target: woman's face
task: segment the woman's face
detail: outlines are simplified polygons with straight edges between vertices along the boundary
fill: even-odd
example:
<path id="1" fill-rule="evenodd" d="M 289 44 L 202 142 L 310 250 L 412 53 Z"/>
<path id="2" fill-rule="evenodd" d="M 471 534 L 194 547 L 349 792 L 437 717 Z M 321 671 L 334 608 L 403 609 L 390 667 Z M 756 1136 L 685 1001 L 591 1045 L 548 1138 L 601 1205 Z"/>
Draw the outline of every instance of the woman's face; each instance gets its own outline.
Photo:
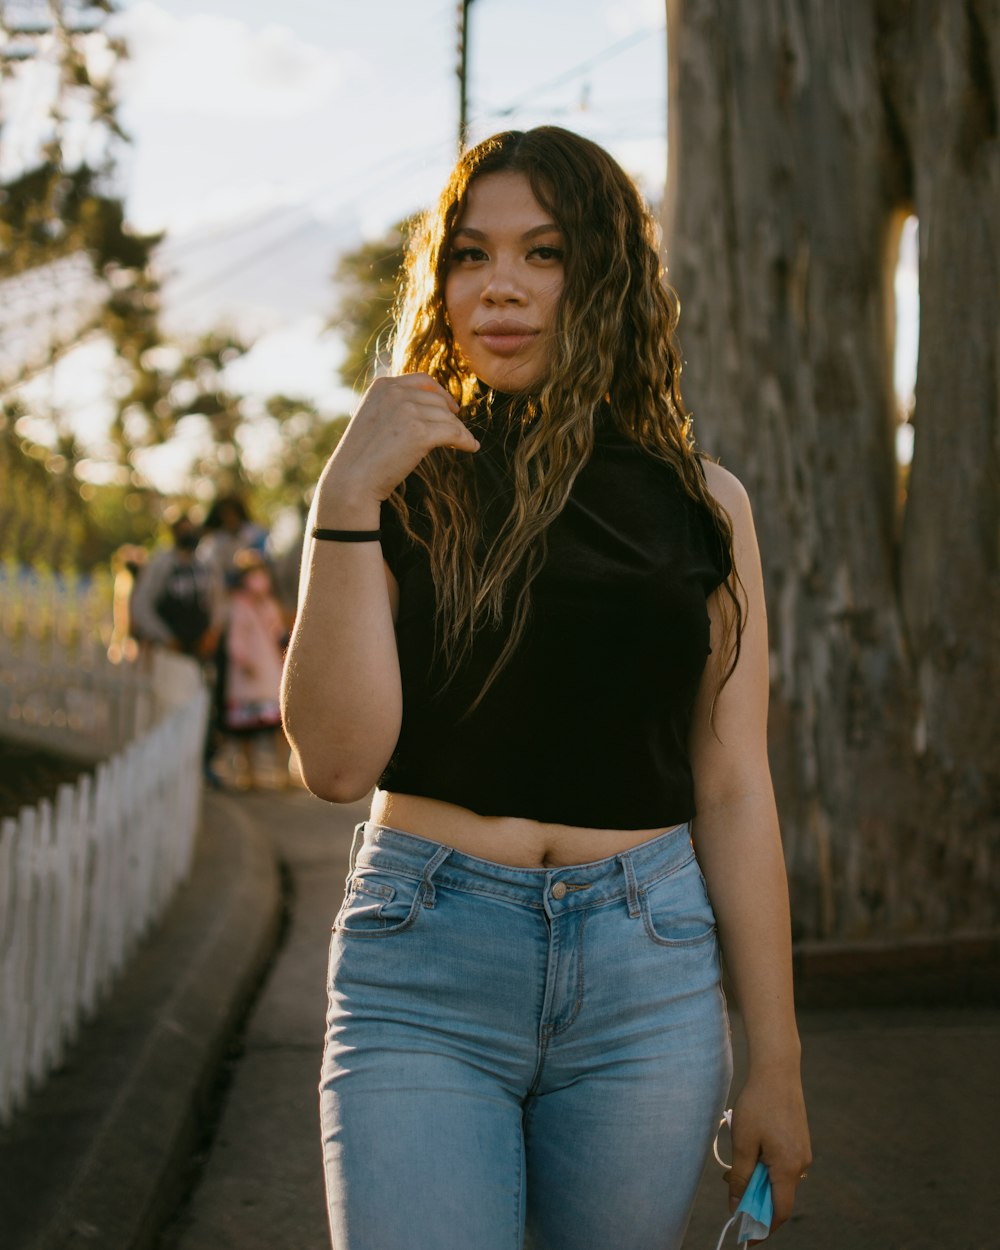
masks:
<path id="1" fill-rule="evenodd" d="M 539 205 L 524 174 L 500 172 L 481 176 L 470 186 L 465 208 L 454 233 L 444 293 L 446 310 L 456 344 L 471 372 L 489 387 L 506 392 L 535 391 L 544 381 L 548 371 L 557 310 L 564 283 L 564 243 L 562 233 L 550 214 Z"/>

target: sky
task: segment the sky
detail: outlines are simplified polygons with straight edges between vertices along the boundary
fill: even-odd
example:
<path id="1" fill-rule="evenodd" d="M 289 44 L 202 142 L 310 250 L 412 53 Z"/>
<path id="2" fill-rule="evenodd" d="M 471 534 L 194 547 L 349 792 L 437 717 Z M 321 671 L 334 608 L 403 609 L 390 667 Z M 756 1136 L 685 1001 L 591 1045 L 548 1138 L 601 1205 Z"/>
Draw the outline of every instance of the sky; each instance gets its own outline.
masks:
<path id="1" fill-rule="evenodd" d="M 159 262 L 165 278 L 166 328 L 181 333 L 229 323 L 258 340 L 233 373 L 233 385 L 259 397 L 278 391 L 310 398 L 331 415 L 350 410 L 356 399 L 337 382 L 340 342 L 325 326 L 337 303 L 331 276 L 338 254 L 434 201 L 456 154 L 458 100 L 456 0 L 191 0 L 123 0 L 113 23 L 131 50 L 117 77 L 121 119 L 132 141 L 119 152 L 118 177 L 129 219 L 141 231 L 167 231 Z M 666 164 L 666 47 L 665 0 L 472 0 L 469 10 L 469 108 L 471 141 L 505 128 L 557 123 L 592 137 L 613 152 L 653 201 L 662 195 Z M 97 445 L 108 420 L 108 346 L 97 342 L 81 348 L 44 382 L 46 400 L 68 411 L 77 429 Z M 162 489 L 173 489 L 201 436 L 192 423 L 172 448 L 148 454 L 140 467 Z M 41 79 L 19 105 L 37 109 Z M 902 337 L 913 338 L 911 314 Z"/>
<path id="2" fill-rule="evenodd" d="M 118 74 L 119 115 L 132 142 L 119 153 L 118 175 L 130 222 L 139 230 L 168 232 L 159 259 L 166 278 L 166 329 L 182 332 L 228 323 L 258 339 L 252 353 L 239 364 L 234 383 L 258 396 L 278 390 L 311 398 L 332 414 L 350 410 L 355 398 L 336 379 L 341 346 L 325 325 L 337 301 L 330 277 L 338 254 L 434 201 L 456 155 L 458 107 L 456 3 L 452 0 L 282 0 L 124 0 L 113 25 L 128 41 L 131 55 Z M 555 122 L 588 135 L 610 149 L 654 200 L 662 194 L 666 162 L 666 41 L 664 0 L 474 0 L 469 9 L 468 62 L 470 136 L 472 142 L 501 129 Z M 76 426 L 91 437 L 107 422 L 98 374 L 106 371 L 107 348 L 95 343 L 75 353 L 45 385 L 47 401 L 76 410 Z M 163 487 L 171 484 L 195 444 L 148 456 L 141 467 Z"/>
<path id="3" fill-rule="evenodd" d="M 133 0 L 118 20 L 131 44 L 131 62 L 121 77 L 123 120 L 137 137 L 128 186 L 130 211 L 138 226 L 183 229 L 275 204 L 304 203 L 328 221 L 351 213 L 371 232 L 434 197 L 454 158 L 457 126 L 456 7 L 454 0 L 379 0 L 365 5 L 354 0 L 287 0 L 279 6 L 254 0 Z M 665 4 L 660 0 L 474 0 L 469 11 L 469 90 L 473 140 L 507 126 L 559 120 L 611 146 L 626 165 L 662 186 L 665 142 Z"/>

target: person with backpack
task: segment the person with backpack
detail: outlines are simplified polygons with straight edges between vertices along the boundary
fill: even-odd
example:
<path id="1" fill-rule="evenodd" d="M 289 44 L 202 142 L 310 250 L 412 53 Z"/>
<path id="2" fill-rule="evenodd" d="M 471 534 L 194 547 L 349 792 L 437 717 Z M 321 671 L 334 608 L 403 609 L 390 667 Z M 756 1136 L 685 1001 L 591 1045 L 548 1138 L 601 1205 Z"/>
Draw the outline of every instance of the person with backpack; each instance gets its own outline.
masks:
<path id="1" fill-rule="evenodd" d="M 158 551 L 150 556 L 134 586 L 130 607 L 132 633 L 140 644 L 151 644 L 190 656 L 201 665 L 203 678 L 210 689 L 216 684 L 214 659 L 225 624 L 226 603 L 223 580 L 211 565 L 196 554 L 201 535 L 198 528 L 188 514 L 181 514 L 170 524 L 173 546 Z M 211 705 L 202 752 L 203 777 L 215 789 L 221 784 L 213 764 L 218 734 L 217 718 Z"/>
<path id="2" fill-rule="evenodd" d="M 132 630 L 140 641 L 159 645 L 201 660 L 211 656 L 215 648 L 225 613 L 224 591 L 218 576 L 208 564 L 195 556 L 200 532 L 187 514 L 182 514 L 171 525 L 172 547 L 153 553 L 136 584 L 131 604 Z"/>

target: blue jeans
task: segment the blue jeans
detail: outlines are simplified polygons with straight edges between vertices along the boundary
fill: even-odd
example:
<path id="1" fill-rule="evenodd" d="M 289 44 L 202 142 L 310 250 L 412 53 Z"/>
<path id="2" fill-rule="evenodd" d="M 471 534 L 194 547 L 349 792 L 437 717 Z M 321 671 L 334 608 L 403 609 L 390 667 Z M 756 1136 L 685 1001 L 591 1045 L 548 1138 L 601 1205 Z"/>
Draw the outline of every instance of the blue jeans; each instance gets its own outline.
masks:
<path id="1" fill-rule="evenodd" d="M 328 1209 L 334 1250 L 675 1250 L 681 1244 L 703 1163 L 722 1114 L 731 1076 L 731 1048 L 712 910 L 686 825 L 607 859 L 555 869 L 509 867 L 468 855 L 425 839 L 371 823 L 358 826 L 345 899 L 335 920 L 329 963 L 329 1009 L 320 1095 Z"/>

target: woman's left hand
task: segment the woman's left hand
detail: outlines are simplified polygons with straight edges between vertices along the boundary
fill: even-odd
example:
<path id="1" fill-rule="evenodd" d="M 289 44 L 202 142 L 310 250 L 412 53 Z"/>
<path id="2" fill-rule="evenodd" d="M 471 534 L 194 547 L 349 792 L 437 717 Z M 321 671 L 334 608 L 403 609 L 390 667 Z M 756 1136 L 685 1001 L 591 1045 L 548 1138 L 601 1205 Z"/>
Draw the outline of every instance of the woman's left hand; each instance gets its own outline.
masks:
<path id="1" fill-rule="evenodd" d="M 797 1189 L 812 1163 L 810 1139 L 800 1078 L 797 1070 L 782 1070 L 751 1073 L 734 1105 L 732 1123 L 733 1164 L 724 1175 L 729 1187 L 730 1212 L 735 1211 L 758 1160 L 763 1160 L 768 1169 L 772 1190 L 774 1212 L 771 1228 L 772 1233 L 790 1217 Z"/>

